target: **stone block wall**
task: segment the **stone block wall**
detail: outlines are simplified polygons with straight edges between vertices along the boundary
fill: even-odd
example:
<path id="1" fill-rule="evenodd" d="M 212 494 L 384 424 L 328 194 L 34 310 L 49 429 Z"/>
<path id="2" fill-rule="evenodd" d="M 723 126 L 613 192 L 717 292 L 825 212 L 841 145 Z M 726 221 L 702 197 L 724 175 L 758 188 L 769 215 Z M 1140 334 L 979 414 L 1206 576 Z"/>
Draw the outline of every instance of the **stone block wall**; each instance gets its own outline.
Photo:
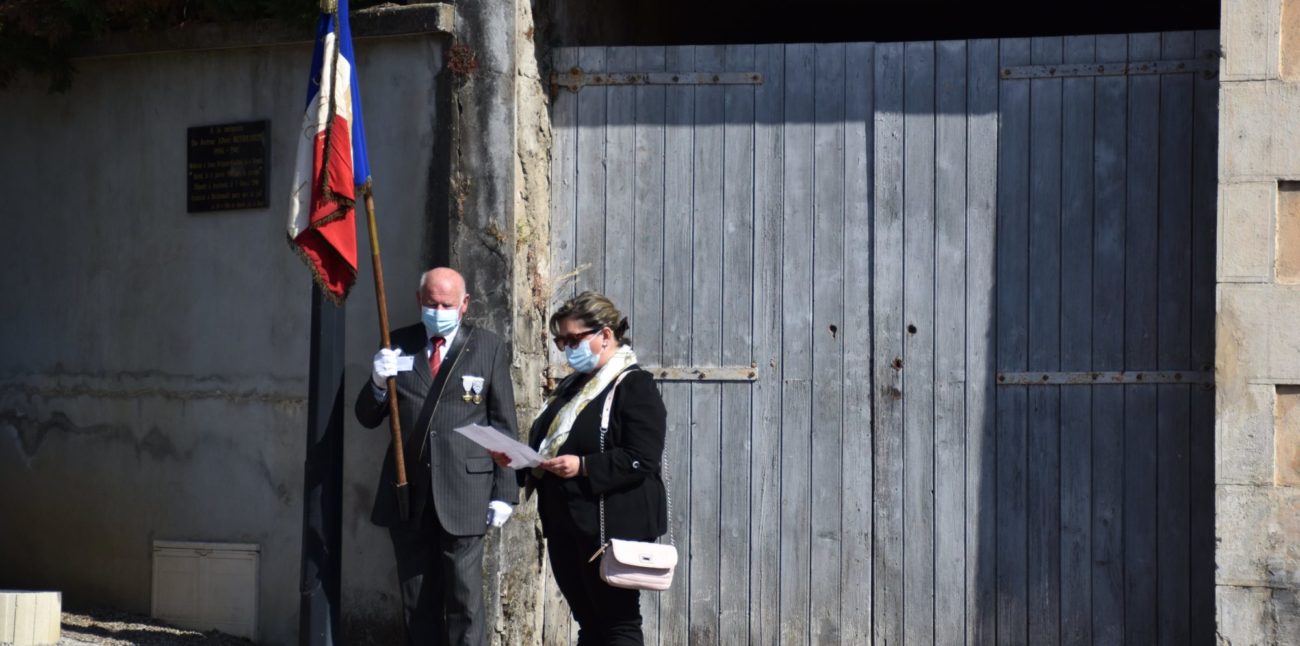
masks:
<path id="1" fill-rule="evenodd" d="M 1223 644 L 1300 644 L 1300 0 L 1224 0 L 1222 22 L 1218 295 L 1216 358 L 1216 590 L 1218 641 Z"/>

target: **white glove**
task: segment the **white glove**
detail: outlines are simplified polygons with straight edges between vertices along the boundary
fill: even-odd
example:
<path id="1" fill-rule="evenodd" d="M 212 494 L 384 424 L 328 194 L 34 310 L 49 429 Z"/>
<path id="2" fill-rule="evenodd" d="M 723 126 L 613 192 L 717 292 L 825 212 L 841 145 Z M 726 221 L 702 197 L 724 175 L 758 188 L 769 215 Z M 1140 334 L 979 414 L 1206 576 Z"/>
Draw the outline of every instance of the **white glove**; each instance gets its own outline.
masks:
<path id="1" fill-rule="evenodd" d="M 489 503 L 487 515 L 487 524 L 497 528 L 502 527 L 511 515 L 513 510 L 512 506 L 506 502 L 494 500 Z"/>
<path id="2" fill-rule="evenodd" d="M 399 370 L 398 359 L 400 355 L 400 350 L 396 349 L 381 349 L 373 356 L 373 363 L 372 382 L 378 388 L 383 389 L 387 388 L 387 378 L 398 374 Z"/>

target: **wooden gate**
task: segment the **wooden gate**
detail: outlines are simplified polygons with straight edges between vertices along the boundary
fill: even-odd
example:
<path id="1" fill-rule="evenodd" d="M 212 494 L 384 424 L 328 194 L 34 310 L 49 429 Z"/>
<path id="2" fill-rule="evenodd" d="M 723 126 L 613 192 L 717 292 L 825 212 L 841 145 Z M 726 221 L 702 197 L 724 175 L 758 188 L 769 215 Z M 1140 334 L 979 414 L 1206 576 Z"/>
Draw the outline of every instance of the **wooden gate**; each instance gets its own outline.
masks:
<path id="1" fill-rule="evenodd" d="M 1209 643 L 1213 640 L 1212 348 L 1217 116 L 1217 33 L 1184 33 L 913 43 L 560 49 L 554 59 L 553 273 L 579 272 L 556 299 L 590 287 L 605 292 L 631 316 L 635 347 L 644 364 L 663 367 L 676 538 L 682 559 L 673 590 L 643 599 L 648 644 Z M 572 628 L 554 588 L 548 590 L 547 643 L 568 643 Z"/>

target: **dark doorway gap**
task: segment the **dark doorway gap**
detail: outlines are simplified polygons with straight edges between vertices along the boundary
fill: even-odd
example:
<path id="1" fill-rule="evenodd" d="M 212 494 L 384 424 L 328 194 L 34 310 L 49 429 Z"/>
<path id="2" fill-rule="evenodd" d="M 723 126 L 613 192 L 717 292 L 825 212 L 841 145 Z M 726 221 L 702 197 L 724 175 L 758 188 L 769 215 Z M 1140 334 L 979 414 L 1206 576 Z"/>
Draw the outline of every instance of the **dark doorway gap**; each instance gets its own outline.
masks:
<path id="1" fill-rule="evenodd" d="M 1220 7 L 1218 0 L 1134 0 L 1127 2 L 1108 0 L 1066 3 L 929 0 L 747 0 L 538 0 L 538 15 L 549 28 L 545 30 L 549 46 L 601 46 L 893 41 L 993 38 L 1218 29 Z"/>

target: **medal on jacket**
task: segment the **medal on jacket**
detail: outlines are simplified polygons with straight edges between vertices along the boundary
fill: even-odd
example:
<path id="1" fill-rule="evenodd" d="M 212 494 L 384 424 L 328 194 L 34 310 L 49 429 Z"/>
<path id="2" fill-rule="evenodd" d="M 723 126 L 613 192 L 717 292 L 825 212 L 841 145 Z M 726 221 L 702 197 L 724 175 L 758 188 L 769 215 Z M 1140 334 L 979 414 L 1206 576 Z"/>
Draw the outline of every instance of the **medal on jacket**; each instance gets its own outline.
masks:
<path id="1" fill-rule="evenodd" d="M 462 376 L 462 386 L 464 393 L 461 399 L 467 403 L 471 402 L 477 405 L 482 403 L 482 398 L 481 393 L 485 384 L 485 379 L 481 377 L 469 375 Z"/>

